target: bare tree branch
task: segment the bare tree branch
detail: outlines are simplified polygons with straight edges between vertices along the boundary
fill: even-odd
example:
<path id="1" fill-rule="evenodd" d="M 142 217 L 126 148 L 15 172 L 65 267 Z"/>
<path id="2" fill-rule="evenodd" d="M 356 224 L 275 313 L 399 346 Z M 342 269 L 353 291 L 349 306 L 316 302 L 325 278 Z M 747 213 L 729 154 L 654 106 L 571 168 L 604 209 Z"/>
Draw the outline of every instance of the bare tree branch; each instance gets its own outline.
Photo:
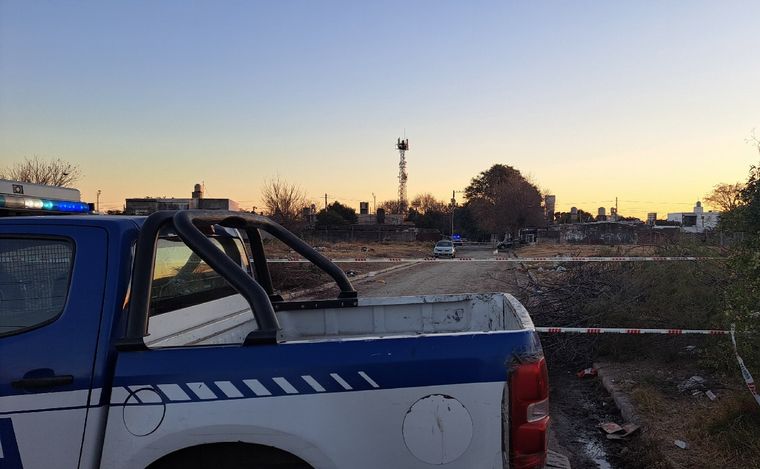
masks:
<path id="1" fill-rule="evenodd" d="M 80 179 L 81 175 L 81 171 L 78 165 L 65 161 L 59 158 L 47 160 L 35 156 L 32 158 L 27 158 L 22 162 L 16 163 L 7 168 L 0 170 L 0 178 L 30 183 L 66 187 L 70 186 Z"/>
<path id="2" fill-rule="evenodd" d="M 303 209 L 309 205 L 306 197 L 302 190 L 297 186 L 277 177 L 266 182 L 262 190 L 262 198 L 267 215 L 279 223 L 288 228 L 292 229 L 299 220 Z"/>

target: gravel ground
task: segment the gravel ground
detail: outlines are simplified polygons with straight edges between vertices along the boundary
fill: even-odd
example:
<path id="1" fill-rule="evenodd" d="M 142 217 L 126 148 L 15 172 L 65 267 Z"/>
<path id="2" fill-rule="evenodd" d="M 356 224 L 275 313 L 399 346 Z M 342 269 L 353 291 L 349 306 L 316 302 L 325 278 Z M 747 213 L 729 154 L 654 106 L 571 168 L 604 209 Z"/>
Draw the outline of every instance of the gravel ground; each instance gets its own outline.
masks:
<path id="1" fill-rule="evenodd" d="M 359 283 L 355 286 L 360 296 L 368 297 L 387 296 L 397 296 L 427 294 L 500 292 L 513 293 L 512 289 L 516 266 L 512 263 L 489 263 L 451 262 L 429 263 L 419 264 L 404 270 Z M 493 249 L 469 248 L 457 252 L 468 257 L 479 258 L 486 258 L 493 257 Z"/>

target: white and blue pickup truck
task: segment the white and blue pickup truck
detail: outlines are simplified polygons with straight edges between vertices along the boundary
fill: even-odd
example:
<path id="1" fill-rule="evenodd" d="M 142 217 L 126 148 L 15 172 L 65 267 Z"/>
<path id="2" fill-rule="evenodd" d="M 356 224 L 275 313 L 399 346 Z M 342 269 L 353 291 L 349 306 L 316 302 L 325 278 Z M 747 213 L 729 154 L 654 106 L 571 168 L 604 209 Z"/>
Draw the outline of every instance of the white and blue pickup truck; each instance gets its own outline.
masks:
<path id="1" fill-rule="evenodd" d="M 0 468 L 342 468 L 540 468 L 545 464 L 549 418 L 547 372 L 540 344 L 527 311 L 510 294 L 490 293 L 360 299 L 343 271 L 297 237 L 265 217 L 240 212 L 190 211 L 158 212 L 147 217 L 75 216 L 9 217 L 0 219 Z M 273 288 L 260 231 L 268 232 L 330 275 L 340 290 L 337 299 L 286 302 Z"/>

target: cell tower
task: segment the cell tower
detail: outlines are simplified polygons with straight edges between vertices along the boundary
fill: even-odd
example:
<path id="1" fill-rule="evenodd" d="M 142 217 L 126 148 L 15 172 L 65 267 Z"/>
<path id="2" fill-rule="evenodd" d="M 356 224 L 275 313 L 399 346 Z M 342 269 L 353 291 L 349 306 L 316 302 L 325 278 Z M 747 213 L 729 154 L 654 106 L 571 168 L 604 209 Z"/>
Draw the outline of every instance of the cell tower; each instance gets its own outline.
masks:
<path id="1" fill-rule="evenodd" d="M 396 147 L 398 150 L 400 155 L 399 166 L 399 173 L 398 177 L 399 181 L 398 195 L 399 205 L 399 213 L 405 213 L 408 207 L 407 194 L 407 177 L 405 153 L 409 148 L 408 139 L 404 139 L 398 138 Z"/>

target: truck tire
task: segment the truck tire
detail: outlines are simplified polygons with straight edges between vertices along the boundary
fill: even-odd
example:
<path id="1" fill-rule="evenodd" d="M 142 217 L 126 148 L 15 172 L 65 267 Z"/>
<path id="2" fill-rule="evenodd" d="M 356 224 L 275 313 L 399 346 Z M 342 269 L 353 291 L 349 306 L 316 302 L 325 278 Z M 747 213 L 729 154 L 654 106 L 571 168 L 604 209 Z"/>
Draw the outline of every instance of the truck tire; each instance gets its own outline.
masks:
<path id="1" fill-rule="evenodd" d="M 149 469 L 285 469 L 313 469 L 309 464 L 291 453 L 272 447 L 247 443 L 239 442 L 235 443 L 216 443 L 186 448 L 165 456 L 148 466 Z"/>

